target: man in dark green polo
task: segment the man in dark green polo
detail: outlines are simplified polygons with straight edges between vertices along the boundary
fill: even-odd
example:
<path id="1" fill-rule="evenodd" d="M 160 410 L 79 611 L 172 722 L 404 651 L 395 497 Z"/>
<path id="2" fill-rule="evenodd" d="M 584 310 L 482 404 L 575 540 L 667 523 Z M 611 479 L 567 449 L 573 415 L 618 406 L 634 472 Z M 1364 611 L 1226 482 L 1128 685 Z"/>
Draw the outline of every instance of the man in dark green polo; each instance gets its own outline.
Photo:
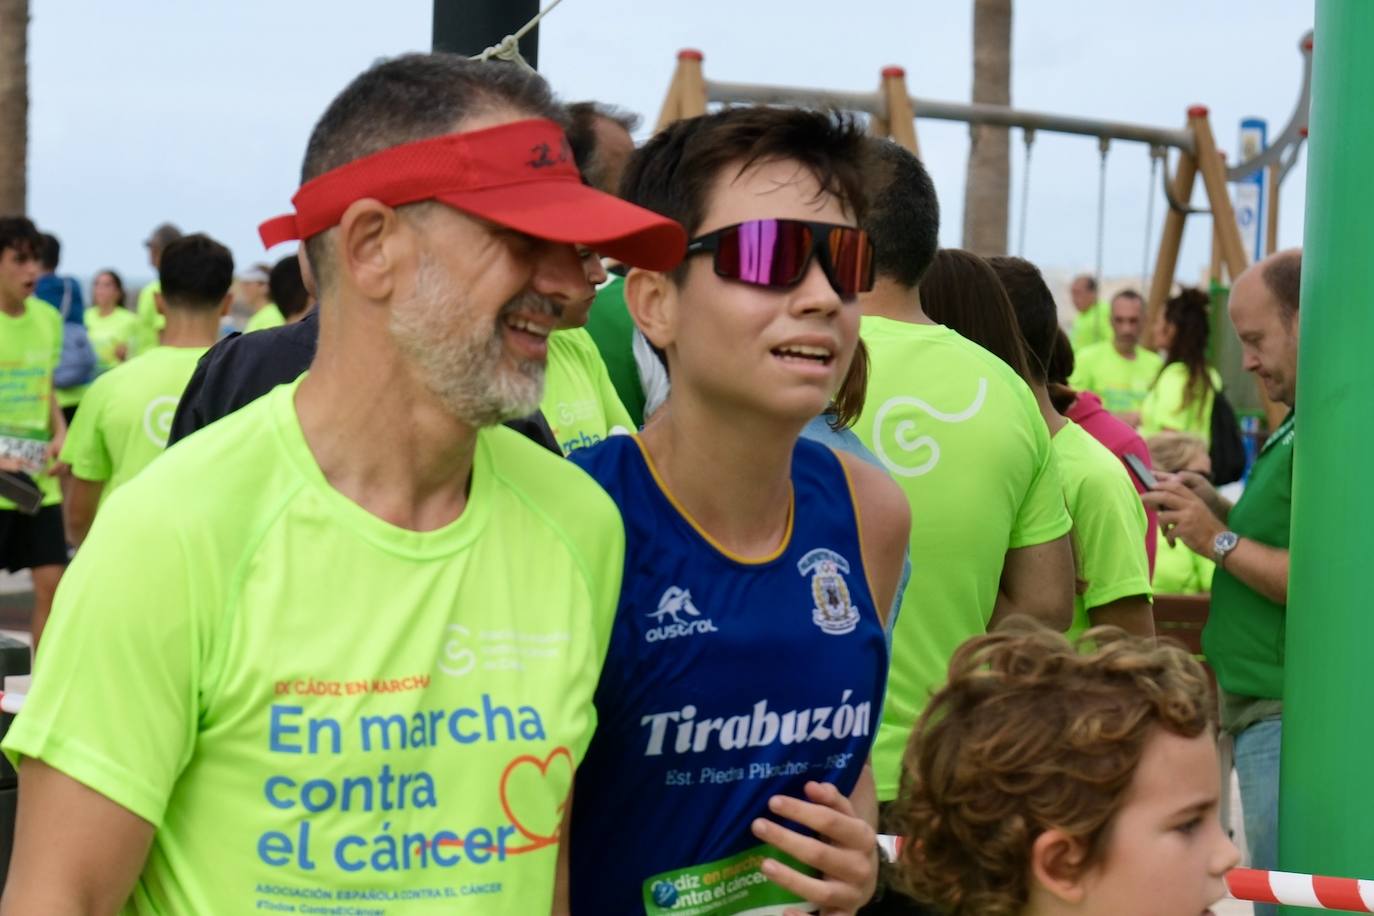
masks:
<path id="1" fill-rule="evenodd" d="M 1203 635 L 1203 646 L 1221 688 L 1222 726 L 1235 736 L 1235 762 L 1240 781 L 1247 841 L 1254 867 L 1272 869 L 1277 866 L 1277 809 L 1295 419 L 1301 250 L 1295 249 L 1274 254 L 1242 273 L 1230 295 L 1229 313 L 1242 345 L 1244 369 L 1258 375 L 1270 398 L 1291 408 L 1285 420 L 1267 439 L 1252 469 L 1242 497 L 1232 506 L 1198 475 L 1187 473 L 1162 481 L 1158 490 L 1145 494 L 1145 501 L 1159 510 L 1159 523 L 1167 536 L 1216 561 L 1209 619 Z M 1256 904 L 1256 916 L 1276 912 L 1276 908 Z"/>

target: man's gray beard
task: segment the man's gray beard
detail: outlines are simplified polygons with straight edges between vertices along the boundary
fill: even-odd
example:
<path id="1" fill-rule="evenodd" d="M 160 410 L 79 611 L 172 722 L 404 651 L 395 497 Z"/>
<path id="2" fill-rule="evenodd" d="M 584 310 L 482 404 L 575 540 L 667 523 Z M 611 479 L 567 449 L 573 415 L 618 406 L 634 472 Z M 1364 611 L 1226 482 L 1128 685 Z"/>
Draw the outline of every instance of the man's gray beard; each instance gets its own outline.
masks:
<path id="1" fill-rule="evenodd" d="M 423 257 L 418 270 L 415 295 L 405 302 L 392 304 L 388 329 L 395 344 L 420 375 L 421 380 L 455 418 L 474 427 L 487 426 L 534 413 L 542 400 L 546 363 L 536 360 L 514 359 L 515 365 L 510 367 L 502 338 L 505 317 L 514 312 L 558 314 L 557 305 L 544 297 L 525 292 L 504 304 L 492 322 L 472 315 L 450 275 L 430 257 Z"/>

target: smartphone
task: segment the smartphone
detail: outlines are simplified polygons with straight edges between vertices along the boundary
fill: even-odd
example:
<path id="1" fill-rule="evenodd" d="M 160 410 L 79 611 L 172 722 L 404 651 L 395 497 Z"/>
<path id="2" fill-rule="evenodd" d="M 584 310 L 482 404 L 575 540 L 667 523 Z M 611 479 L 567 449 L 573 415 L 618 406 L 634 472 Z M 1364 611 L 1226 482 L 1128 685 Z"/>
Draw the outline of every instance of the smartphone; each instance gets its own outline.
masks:
<path id="1" fill-rule="evenodd" d="M 1158 488 L 1158 479 L 1138 456 L 1127 452 L 1123 457 L 1125 464 L 1135 478 L 1147 490 L 1152 490 Z"/>
<path id="2" fill-rule="evenodd" d="M 45 496 L 32 479 L 26 474 L 20 473 L 0 472 L 0 495 L 14 503 L 19 511 L 28 515 L 36 515 Z"/>

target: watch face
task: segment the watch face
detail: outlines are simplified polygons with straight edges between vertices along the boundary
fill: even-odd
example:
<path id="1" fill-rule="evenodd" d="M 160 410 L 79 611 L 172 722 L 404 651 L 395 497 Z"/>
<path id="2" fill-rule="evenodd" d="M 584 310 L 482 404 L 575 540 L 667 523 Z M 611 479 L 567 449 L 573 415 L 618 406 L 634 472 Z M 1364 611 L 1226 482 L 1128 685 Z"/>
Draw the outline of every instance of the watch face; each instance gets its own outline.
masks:
<path id="1" fill-rule="evenodd" d="M 1216 536 L 1214 543 L 1214 552 L 1219 556 L 1224 555 L 1233 549 L 1237 544 L 1239 539 L 1238 535 L 1230 531 L 1225 531 Z"/>

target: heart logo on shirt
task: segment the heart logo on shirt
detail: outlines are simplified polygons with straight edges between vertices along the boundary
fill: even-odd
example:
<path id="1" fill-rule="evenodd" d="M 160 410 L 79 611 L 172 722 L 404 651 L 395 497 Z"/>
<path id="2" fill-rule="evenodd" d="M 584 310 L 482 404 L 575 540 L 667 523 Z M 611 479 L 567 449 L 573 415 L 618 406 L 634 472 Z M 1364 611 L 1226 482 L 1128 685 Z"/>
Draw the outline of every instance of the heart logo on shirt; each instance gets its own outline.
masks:
<path id="1" fill-rule="evenodd" d="M 522 835 L 540 846 L 558 842 L 558 832 L 561 826 L 568 796 L 572 785 L 574 765 L 569 748 L 559 746 L 542 759 L 533 755 L 522 755 L 512 760 L 502 773 L 499 786 L 501 806 L 509 821 Z M 562 800 L 552 808 L 546 804 L 549 795 Z"/>

